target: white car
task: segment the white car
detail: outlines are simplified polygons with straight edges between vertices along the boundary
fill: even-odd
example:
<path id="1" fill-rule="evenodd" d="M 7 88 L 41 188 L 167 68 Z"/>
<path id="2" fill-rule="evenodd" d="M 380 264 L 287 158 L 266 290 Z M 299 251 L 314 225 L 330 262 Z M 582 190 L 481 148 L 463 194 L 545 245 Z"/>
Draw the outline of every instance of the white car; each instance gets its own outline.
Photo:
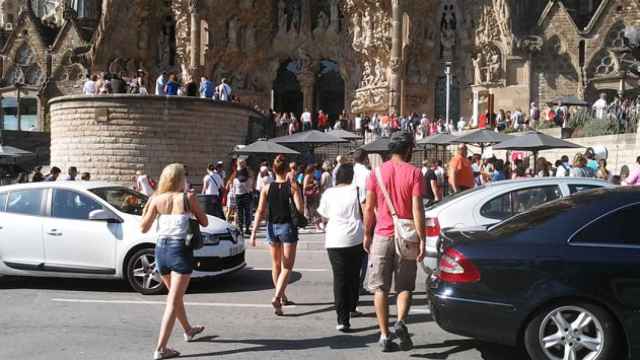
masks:
<path id="1" fill-rule="evenodd" d="M 427 208 L 425 213 L 427 230 L 426 245 L 426 256 L 422 266 L 428 274 L 437 266 L 437 244 L 442 231 L 453 228 L 470 228 L 491 226 L 534 207 L 581 191 L 614 186 L 606 182 L 594 179 L 566 177 L 549 177 L 518 180 L 512 180 L 496 182 L 453 195 Z"/>
<path id="2" fill-rule="evenodd" d="M 0 275 L 114 279 L 126 279 L 134 290 L 147 295 L 160 293 L 165 289 L 155 269 L 155 235 L 153 229 L 145 235 L 140 232 L 141 214 L 148 197 L 124 187 L 106 183 L 90 182 L 41 182 L 0 187 Z M 201 228 L 205 247 L 194 252 L 194 277 L 214 276 L 229 273 L 246 267 L 244 237 L 237 228 L 217 218 L 209 216 L 209 226 Z"/>

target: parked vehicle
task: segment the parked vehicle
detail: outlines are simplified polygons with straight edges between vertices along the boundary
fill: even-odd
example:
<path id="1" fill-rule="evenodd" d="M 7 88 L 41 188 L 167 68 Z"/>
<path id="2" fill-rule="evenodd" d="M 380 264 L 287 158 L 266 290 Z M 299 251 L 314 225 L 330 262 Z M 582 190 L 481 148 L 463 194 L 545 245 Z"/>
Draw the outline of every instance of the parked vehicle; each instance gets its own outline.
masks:
<path id="1" fill-rule="evenodd" d="M 444 233 L 440 244 L 438 269 L 430 278 L 428 285 L 433 317 L 442 328 L 453 333 L 512 346 L 523 344 L 533 360 L 607 360 L 636 359 L 640 357 L 640 275 L 640 239 L 635 222 L 640 218 L 640 190 L 629 188 L 614 188 L 589 191 L 543 205 L 531 211 L 516 216 L 485 231 L 453 231 Z"/>
<path id="2" fill-rule="evenodd" d="M 155 235 L 153 230 L 143 235 L 140 230 L 141 215 L 148 198 L 127 188 L 106 183 L 88 182 L 48 182 L 6 186 L 0 189 L 0 274 L 7 275 L 52 277 L 126 279 L 133 289 L 143 294 L 158 294 L 164 290 L 159 274 L 155 270 Z M 201 227 L 205 246 L 194 253 L 194 277 L 215 276 L 239 270 L 245 266 L 245 244 L 242 234 L 233 226 L 219 219 L 209 216 L 209 227 Z"/>
<path id="3" fill-rule="evenodd" d="M 538 205 L 558 199 L 581 191 L 614 186 L 600 180 L 581 178 L 535 178 L 523 180 L 513 180 L 497 182 L 475 188 L 452 196 L 428 208 L 425 213 L 427 229 L 426 245 L 427 255 L 423 263 L 423 269 L 430 274 L 437 264 L 437 242 L 442 231 L 454 228 L 466 228 L 491 226 Z"/>

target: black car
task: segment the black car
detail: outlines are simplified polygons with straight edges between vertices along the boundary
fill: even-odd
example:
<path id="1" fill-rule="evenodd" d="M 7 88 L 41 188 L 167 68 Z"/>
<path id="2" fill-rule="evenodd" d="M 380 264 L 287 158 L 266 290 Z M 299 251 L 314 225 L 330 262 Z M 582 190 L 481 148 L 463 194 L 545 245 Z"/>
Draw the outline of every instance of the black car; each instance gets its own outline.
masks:
<path id="1" fill-rule="evenodd" d="M 439 268 L 428 283 L 432 314 L 440 327 L 450 332 L 486 341 L 525 347 L 533 360 L 605 360 L 640 359 L 640 190 L 629 188 L 593 190 L 547 204 L 512 218 L 485 231 L 469 231 L 447 232 L 442 237 L 439 252 Z"/>

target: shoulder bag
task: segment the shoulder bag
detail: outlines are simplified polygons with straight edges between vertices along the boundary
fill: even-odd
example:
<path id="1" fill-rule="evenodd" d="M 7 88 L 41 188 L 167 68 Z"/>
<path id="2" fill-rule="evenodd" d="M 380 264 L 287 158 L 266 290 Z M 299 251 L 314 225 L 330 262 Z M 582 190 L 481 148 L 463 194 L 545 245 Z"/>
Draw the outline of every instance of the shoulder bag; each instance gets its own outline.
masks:
<path id="1" fill-rule="evenodd" d="M 292 188 L 290 183 L 288 183 L 289 191 L 289 201 L 290 215 L 292 224 L 297 228 L 304 228 L 308 225 L 308 221 L 306 217 L 298 211 L 297 207 L 293 198 L 293 193 Z"/>
<path id="2" fill-rule="evenodd" d="M 416 230 L 414 221 L 411 219 L 400 219 L 398 216 L 387 189 L 386 188 L 382 179 L 382 175 L 379 167 L 375 170 L 377 182 L 385 199 L 389 211 L 393 219 L 394 231 L 394 239 L 397 255 L 406 260 L 413 260 L 417 259 L 419 252 L 419 238 Z"/>
<path id="3" fill-rule="evenodd" d="M 196 250 L 203 248 L 203 239 L 202 234 L 200 229 L 200 225 L 198 221 L 192 217 L 189 217 L 189 226 L 187 235 L 185 241 L 185 245 L 189 248 Z M 186 212 L 190 212 L 191 210 L 187 194 L 185 193 L 183 194 L 184 204 L 184 208 Z"/>

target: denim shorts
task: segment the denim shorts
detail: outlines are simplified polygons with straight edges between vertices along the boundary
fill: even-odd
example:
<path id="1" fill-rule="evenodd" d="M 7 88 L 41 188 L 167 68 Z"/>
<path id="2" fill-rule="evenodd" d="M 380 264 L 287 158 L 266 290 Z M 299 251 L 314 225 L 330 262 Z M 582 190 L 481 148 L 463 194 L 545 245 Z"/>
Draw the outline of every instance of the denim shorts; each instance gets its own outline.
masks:
<path id="1" fill-rule="evenodd" d="M 185 240 L 167 239 L 158 239 L 156 245 L 155 251 L 156 261 L 156 270 L 162 275 L 167 275 L 173 272 L 185 275 L 193 273 L 193 250 L 185 246 Z"/>
<path id="2" fill-rule="evenodd" d="M 270 245 L 279 244 L 296 244 L 298 241 L 298 229 L 291 224 L 279 224 L 267 223 L 267 241 Z"/>

